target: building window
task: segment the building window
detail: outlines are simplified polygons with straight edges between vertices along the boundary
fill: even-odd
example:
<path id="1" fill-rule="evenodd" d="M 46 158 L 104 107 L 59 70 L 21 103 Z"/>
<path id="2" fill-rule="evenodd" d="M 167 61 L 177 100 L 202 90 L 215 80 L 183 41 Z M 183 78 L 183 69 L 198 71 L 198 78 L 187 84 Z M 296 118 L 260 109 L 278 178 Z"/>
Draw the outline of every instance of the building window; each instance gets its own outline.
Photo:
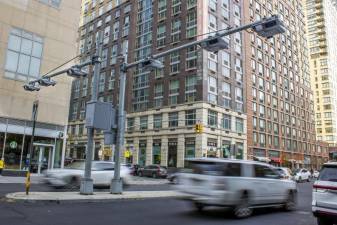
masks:
<path id="1" fill-rule="evenodd" d="M 111 72 L 109 80 L 108 87 L 109 90 L 113 90 L 114 89 L 115 81 L 115 69 L 112 69 Z"/>
<path id="2" fill-rule="evenodd" d="M 157 129 L 162 128 L 162 114 L 155 114 L 154 117 L 153 125 L 154 129 Z"/>
<path id="3" fill-rule="evenodd" d="M 161 47 L 165 45 L 166 29 L 166 28 L 165 24 L 160 24 L 157 29 L 157 47 Z"/>
<path id="4" fill-rule="evenodd" d="M 185 78 L 185 102 L 192 102 L 196 100 L 196 87 L 197 79 L 196 75 L 190 75 Z"/>
<path id="5" fill-rule="evenodd" d="M 231 115 L 223 114 L 223 128 L 227 130 L 231 130 Z"/>
<path id="6" fill-rule="evenodd" d="M 140 130 L 143 130 L 148 129 L 148 116 L 144 116 L 140 117 Z"/>
<path id="7" fill-rule="evenodd" d="M 71 118 L 72 120 L 76 120 L 77 118 L 78 103 L 79 102 L 74 102 L 72 106 L 72 111 Z"/>
<path id="8" fill-rule="evenodd" d="M 172 80 L 170 81 L 169 90 L 169 105 L 173 105 L 178 103 L 179 87 L 179 80 Z"/>
<path id="9" fill-rule="evenodd" d="M 11 31 L 8 42 L 8 46 L 6 58 L 5 69 L 5 76 L 9 78 L 26 81 L 28 77 L 33 78 L 38 77 L 40 72 L 40 67 L 42 55 L 43 45 L 43 41 L 41 37 L 34 34 L 14 27 Z"/>
<path id="10" fill-rule="evenodd" d="M 177 51 L 173 53 L 170 56 L 170 74 L 175 74 L 179 72 L 180 68 L 179 69 L 180 61 L 180 53 Z"/>
<path id="11" fill-rule="evenodd" d="M 194 158 L 195 156 L 195 139 L 193 138 L 186 138 L 185 141 L 185 158 Z"/>
<path id="12" fill-rule="evenodd" d="M 194 10 L 189 12 L 188 12 L 187 16 L 186 25 L 186 37 L 189 38 L 194 37 L 197 33 L 197 25 L 196 27 L 197 20 L 196 11 Z"/>
<path id="13" fill-rule="evenodd" d="M 100 73 L 99 80 L 98 91 L 100 92 L 104 92 L 105 86 L 105 79 L 106 73 L 104 72 L 102 73 Z"/>
<path id="14" fill-rule="evenodd" d="M 133 131 L 134 129 L 135 124 L 134 121 L 135 121 L 134 118 L 127 118 L 127 130 L 129 131 Z"/>
<path id="15" fill-rule="evenodd" d="M 186 70 L 193 69 L 197 67 L 197 51 L 196 46 L 195 46 L 188 48 L 186 54 Z"/>
<path id="16" fill-rule="evenodd" d="M 171 43 L 174 43 L 179 41 L 180 39 L 181 27 L 181 23 L 180 19 L 176 19 L 172 21 L 171 26 Z"/>
<path id="17" fill-rule="evenodd" d="M 244 129 L 244 122 L 242 118 L 237 118 L 236 116 L 236 132 L 241 133 L 243 133 Z"/>
<path id="18" fill-rule="evenodd" d="M 193 110 L 186 110 L 185 113 L 185 125 L 188 126 L 194 125 L 196 122 L 196 111 L 195 109 Z"/>
<path id="19" fill-rule="evenodd" d="M 217 82 L 216 78 L 215 78 L 211 76 L 209 76 L 208 79 L 208 100 L 211 104 L 212 103 L 216 104 L 217 102 Z"/>
<path id="20" fill-rule="evenodd" d="M 211 127 L 217 127 L 218 119 L 217 112 L 212 110 L 208 110 L 208 125 Z"/>
<path id="21" fill-rule="evenodd" d="M 59 8 L 61 4 L 61 0 L 40 0 L 40 2 L 47 5 L 55 8 Z"/>
<path id="22" fill-rule="evenodd" d="M 169 127 L 177 127 L 178 125 L 178 112 L 171 112 L 173 113 L 169 113 L 168 118 L 169 116 Z"/>

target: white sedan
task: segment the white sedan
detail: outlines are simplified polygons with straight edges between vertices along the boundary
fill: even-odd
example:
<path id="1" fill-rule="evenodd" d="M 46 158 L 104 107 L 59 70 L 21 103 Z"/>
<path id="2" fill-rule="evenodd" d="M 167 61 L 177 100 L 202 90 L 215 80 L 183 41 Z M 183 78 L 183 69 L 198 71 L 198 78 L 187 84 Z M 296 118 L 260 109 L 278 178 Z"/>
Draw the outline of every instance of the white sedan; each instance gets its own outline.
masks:
<path id="1" fill-rule="evenodd" d="M 45 173 L 45 182 L 56 188 L 64 188 L 72 190 L 78 190 L 80 185 L 80 181 L 84 174 L 84 169 L 85 161 L 75 162 L 70 164 L 63 169 L 57 169 L 47 170 Z M 114 175 L 114 162 L 108 161 L 92 161 L 92 169 L 91 176 L 93 180 L 94 186 L 109 186 Z M 121 177 L 123 181 L 123 184 L 127 184 L 130 176 L 130 171 L 128 167 L 121 165 Z"/>
<path id="2" fill-rule="evenodd" d="M 298 182 L 307 181 L 309 182 L 310 180 L 311 174 L 309 170 L 303 168 L 301 169 L 297 169 L 294 174 L 294 180 Z"/>

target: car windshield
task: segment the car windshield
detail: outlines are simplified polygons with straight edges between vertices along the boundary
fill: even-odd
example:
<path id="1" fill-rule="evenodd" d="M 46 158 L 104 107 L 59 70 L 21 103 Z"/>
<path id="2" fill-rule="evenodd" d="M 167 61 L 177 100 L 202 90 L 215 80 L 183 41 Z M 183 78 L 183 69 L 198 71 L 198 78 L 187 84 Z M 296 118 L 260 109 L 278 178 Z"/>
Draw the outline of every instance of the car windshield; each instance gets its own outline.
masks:
<path id="1" fill-rule="evenodd" d="M 70 164 L 65 167 L 67 169 L 73 169 L 84 170 L 85 163 L 83 162 L 74 162 Z"/>
<path id="2" fill-rule="evenodd" d="M 337 167 L 324 167 L 320 173 L 318 180 L 325 181 L 337 182 Z"/>
<path id="3" fill-rule="evenodd" d="M 237 163 L 225 162 L 220 163 L 216 162 L 190 161 L 186 167 L 186 169 L 191 169 L 183 172 L 189 172 L 197 174 L 211 175 L 218 176 L 241 176 L 241 164 Z"/>
<path id="4" fill-rule="evenodd" d="M 276 168 L 277 172 L 278 172 L 283 175 L 287 174 L 286 173 L 286 171 L 281 168 Z"/>

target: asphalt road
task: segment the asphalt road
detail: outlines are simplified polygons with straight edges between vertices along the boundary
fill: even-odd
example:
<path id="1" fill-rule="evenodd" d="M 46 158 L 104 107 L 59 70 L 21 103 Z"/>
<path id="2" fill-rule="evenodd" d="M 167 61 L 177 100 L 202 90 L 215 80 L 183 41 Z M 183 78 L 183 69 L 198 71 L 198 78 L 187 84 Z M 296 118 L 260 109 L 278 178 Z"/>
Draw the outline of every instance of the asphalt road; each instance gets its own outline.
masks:
<path id="1" fill-rule="evenodd" d="M 200 213 L 196 212 L 188 202 L 178 200 L 169 198 L 162 199 L 128 200 L 118 201 L 106 203 L 63 203 L 59 204 L 53 203 L 25 203 L 7 202 L 3 200 L 0 203 L 0 224 L 9 225 L 71 225 L 75 224 L 88 225 L 98 225 L 102 224 L 117 225 L 169 225 L 182 224 L 186 225 L 190 224 L 197 225 L 234 225 L 238 224 L 243 225 L 316 225 L 316 221 L 311 212 L 311 191 L 312 183 L 303 183 L 299 185 L 299 202 L 297 211 L 291 212 L 283 212 L 278 209 L 265 209 L 256 211 L 252 217 L 241 220 L 234 219 L 229 212 L 219 208 L 207 208 L 204 212 Z M 6 191 L 13 192 L 15 188 L 20 188 L 20 186 L 5 185 L 1 184 L 0 189 L 2 197 Z M 155 190 L 162 189 L 170 189 L 170 185 L 157 185 L 152 187 L 147 186 L 146 188 Z M 45 187 L 39 185 L 32 188 L 36 190 L 43 190 Z M 142 189 L 146 187 L 133 187 L 133 190 Z"/>

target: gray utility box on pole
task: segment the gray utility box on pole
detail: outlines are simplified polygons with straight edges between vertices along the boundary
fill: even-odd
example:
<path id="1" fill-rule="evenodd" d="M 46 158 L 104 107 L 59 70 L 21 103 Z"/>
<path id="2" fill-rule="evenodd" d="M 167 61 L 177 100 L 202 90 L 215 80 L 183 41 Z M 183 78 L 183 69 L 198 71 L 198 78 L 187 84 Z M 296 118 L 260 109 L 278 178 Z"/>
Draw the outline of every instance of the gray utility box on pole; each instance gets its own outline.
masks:
<path id="1" fill-rule="evenodd" d="M 113 107 L 111 103 L 101 102 L 88 102 L 86 108 L 86 128 L 91 128 L 103 130 L 111 130 L 112 124 L 116 122 L 113 121 L 115 120 L 113 111 L 114 111 Z"/>

